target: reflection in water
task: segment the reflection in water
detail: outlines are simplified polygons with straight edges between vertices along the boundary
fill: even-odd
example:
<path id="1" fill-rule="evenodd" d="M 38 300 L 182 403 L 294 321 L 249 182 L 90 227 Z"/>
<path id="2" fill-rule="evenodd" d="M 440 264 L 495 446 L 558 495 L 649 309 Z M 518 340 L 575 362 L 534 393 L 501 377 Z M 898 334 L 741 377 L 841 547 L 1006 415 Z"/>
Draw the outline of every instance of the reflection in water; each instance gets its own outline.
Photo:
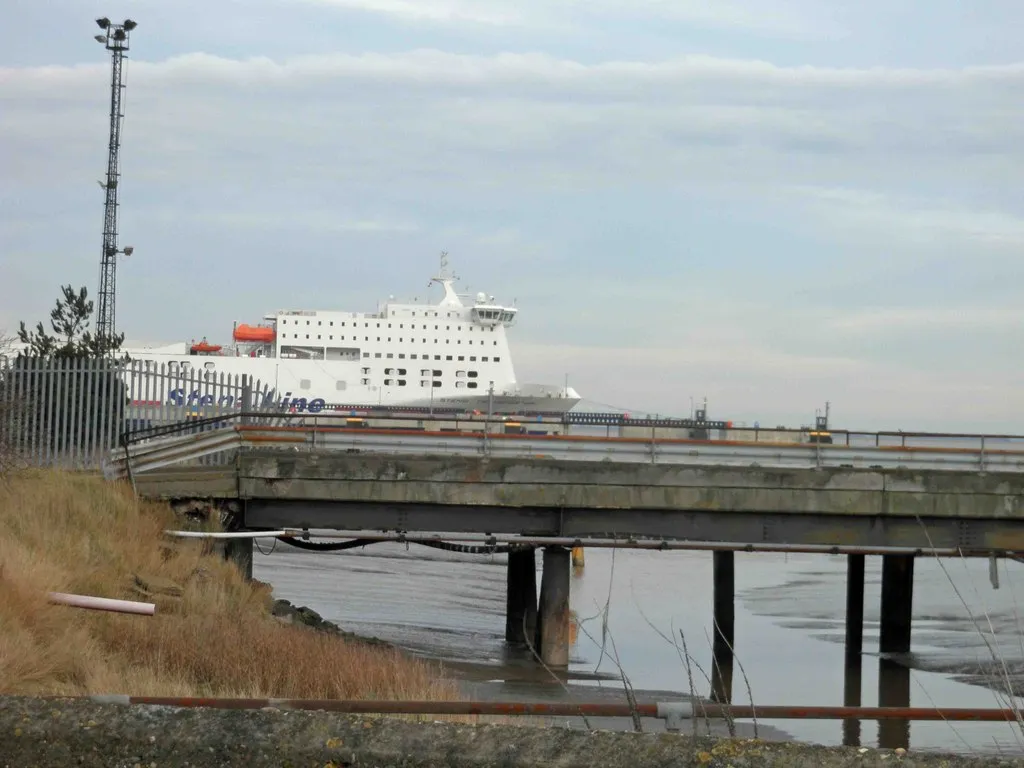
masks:
<path id="1" fill-rule="evenodd" d="M 1024 573 L 1022 564 L 1000 563 L 1000 589 L 990 588 L 987 562 L 919 560 L 915 567 L 913 654 L 884 664 L 865 663 L 851 672 L 845 649 L 847 559 L 839 556 L 736 553 L 735 558 L 735 678 L 731 697 L 736 704 L 748 703 L 750 693 L 759 704 L 832 705 L 864 698 L 863 705 L 875 705 L 874 696 L 903 705 L 983 707 L 1006 706 L 989 688 L 966 683 L 988 681 L 992 660 L 985 641 L 950 586 L 951 578 L 987 631 L 990 621 L 997 638 L 989 640 L 1012 670 L 1024 667 L 1018 604 Z M 425 656 L 456 662 L 477 680 L 494 681 L 490 695 L 515 699 L 559 697 L 565 693 L 525 658 L 505 647 L 505 557 L 471 556 L 389 543 L 340 553 L 307 553 L 280 546 L 269 557 L 256 556 L 255 577 L 273 584 L 276 595 L 310 607 L 352 631 L 389 640 Z M 697 693 L 706 697 L 711 691 L 713 628 L 713 565 L 711 553 L 594 550 L 586 551 L 586 567 L 572 578 L 571 597 L 578 633 L 571 651 L 569 673 L 600 695 L 621 692 L 616 657 L 636 690 L 689 693 L 691 675 Z M 1023 752 L 1013 724 L 919 722 L 912 728 L 915 749 Z M 797 739 L 827 744 L 860 742 L 869 747 L 883 741 L 906 746 L 909 729 L 894 723 L 786 720 L 759 724 L 780 728 Z M 866 559 L 863 659 L 877 655 L 880 558 Z M 688 665 L 680 649 L 683 640 L 692 658 Z"/>
<path id="2" fill-rule="evenodd" d="M 862 707 L 862 656 L 853 656 L 847 655 L 844 680 L 843 705 L 850 707 Z M 857 719 L 843 720 L 843 746 L 861 747 L 861 721 Z"/>
<path id="3" fill-rule="evenodd" d="M 891 659 L 879 657 L 878 703 L 879 707 L 909 707 L 911 698 L 911 675 L 910 668 Z M 891 749 L 910 747 L 910 722 L 906 720 L 890 719 L 879 721 L 878 743 L 879 747 Z"/>

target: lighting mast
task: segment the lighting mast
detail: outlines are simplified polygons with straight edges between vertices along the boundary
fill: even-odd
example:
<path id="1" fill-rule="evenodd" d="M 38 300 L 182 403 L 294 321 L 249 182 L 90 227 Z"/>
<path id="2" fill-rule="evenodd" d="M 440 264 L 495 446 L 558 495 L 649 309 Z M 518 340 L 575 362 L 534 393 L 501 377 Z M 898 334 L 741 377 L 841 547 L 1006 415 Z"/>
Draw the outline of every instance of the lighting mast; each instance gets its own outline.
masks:
<path id="1" fill-rule="evenodd" d="M 96 330 L 97 337 L 111 339 L 115 333 L 116 275 L 116 259 L 119 252 L 129 257 L 133 251 L 132 247 L 118 248 L 117 220 L 120 136 L 123 116 L 122 105 L 122 95 L 125 87 L 122 80 L 122 67 L 124 55 L 129 50 L 129 34 L 138 24 L 128 18 L 121 24 L 112 23 L 107 17 L 96 19 L 97 24 L 105 33 L 94 36 L 96 40 L 105 46 L 111 53 L 111 101 L 109 146 L 106 182 L 101 184 L 105 191 L 103 243 L 98 296 L 99 301 Z"/>

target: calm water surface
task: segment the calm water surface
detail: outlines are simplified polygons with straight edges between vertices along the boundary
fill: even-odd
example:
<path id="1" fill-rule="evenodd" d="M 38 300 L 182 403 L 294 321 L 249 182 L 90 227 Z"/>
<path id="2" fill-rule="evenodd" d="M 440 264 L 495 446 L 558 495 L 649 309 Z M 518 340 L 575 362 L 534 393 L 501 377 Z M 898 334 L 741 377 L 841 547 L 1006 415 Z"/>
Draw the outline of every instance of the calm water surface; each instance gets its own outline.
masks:
<path id="1" fill-rule="evenodd" d="M 254 576 L 273 585 L 276 596 L 310 607 L 348 630 L 389 640 L 423 656 L 471 665 L 492 690 L 481 693 L 498 699 L 559 698 L 560 687 L 527 674 L 504 648 L 505 557 L 441 552 L 414 545 L 384 544 L 338 553 L 308 553 L 279 544 L 267 556 L 255 555 Z M 569 671 L 576 673 L 617 672 L 613 658 L 601 653 L 602 611 L 606 606 L 608 651 L 612 640 L 622 667 L 635 689 L 688 693 L 691 687 L 677 647 L 659 634 L 678 638 L 681 630 L 694 663 L 695 692 L 707 696 L 710 686 L 695 665 L 711 670 L 711 553 L 587 549 L 585 570 L 573 578 L 571 604 L 581 621 Z M 736 652 L 747 678 L 736 667 L 733 702 L 748 703 L 748 682 L 756 704 L 843 705 L 846 559 L 836 555 L 736 554 Z M 942 560 L 919 558 L 915 570 L 913 654 L 909 657 L 911 706 L 996 707 L 1008 700 L 970 675 L 978 662 L 991 661 L 992 654 L 952 586 L 956 586 L 990 639 L 1015 675 L 1024 669 L 1024 647 L 1018 603 L 1024 602 L 1024 565 L 1009 561 L 998 564 L 999 589 L 991 586 L 988 561 Z M 1024 737 L 1011 725 L 939 722 L 910 725 L 910 747 L 968 752 L 1024 752 Z M 867 558 L 862 705 L 878 705 L 877 628 L 881 561 Z M 780 721 L 763 724 L 781 729 L 774 735 L 825 744 L 843 743 L 843 724 L 824 721 Z M 877 745 L 878 722 L 865 720 L 859 728 L 863 746 Z M 621 690 L 617 681 L 588 680 L 580 684 Z"/>

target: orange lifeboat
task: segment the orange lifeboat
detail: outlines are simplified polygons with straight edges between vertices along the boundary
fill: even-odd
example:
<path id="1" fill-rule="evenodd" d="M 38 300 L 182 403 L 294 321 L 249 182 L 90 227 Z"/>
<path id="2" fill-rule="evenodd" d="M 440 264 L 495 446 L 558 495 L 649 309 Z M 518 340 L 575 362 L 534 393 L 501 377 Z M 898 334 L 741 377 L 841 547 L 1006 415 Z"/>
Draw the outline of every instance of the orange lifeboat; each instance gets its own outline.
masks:
<path id="1" fill-rule="evenodd" d="M 245 324 L 240 324 L 235 327 L 233 334 L 234 340 L 240 342 L 273 342 L 275 338 L 275 332 L 273 328 L 261 326 L 252 326 Z"/>
<path id="2" fill-rule="evenodd" d="M 202 342 L 193 344 L 191 345 L 190 350 L 191 354 L 211 354 L 219 352 L 223 347 L 220 345 L 211 344 L 203 340 Z"/>

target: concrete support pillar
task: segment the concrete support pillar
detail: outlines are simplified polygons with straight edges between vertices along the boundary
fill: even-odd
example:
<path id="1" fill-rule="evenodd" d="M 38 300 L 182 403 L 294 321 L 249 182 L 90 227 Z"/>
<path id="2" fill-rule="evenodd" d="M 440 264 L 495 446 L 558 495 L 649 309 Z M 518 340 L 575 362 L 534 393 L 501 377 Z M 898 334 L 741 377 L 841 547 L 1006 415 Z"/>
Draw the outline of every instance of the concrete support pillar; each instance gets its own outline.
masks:
<path id="1" fill-rule="evenodd" d="M 233 562 L 239 569 L 246 580 L 252 580 L 253 576 L 253 539 L 229 539 L 225 541 L 223 553 L 225 559 Z"/>
<path id="2" fill-rule="evenodd" d="M 711 693 L 712 700 L 721 703 L 731 703 L 733 673 L 733 652 L 735 636 L 734 571 L 734 553 L 730 551 L 715 551 L 713 555 L 713 602 L 714 624 Z"/>
<path id="3" fill-rule="evenodd" d="M 528 640 L 532 640 L 536 636 L 537 616 L 537 595 L 535 550 L 531 547 L 512 551 L 508 554 L 506 619 L 505 640 L 511 644 L 525 646 Z"/>
<path id="4" fill-rule="evenodd" d="M 542 662 L 550 667 L 567 667 L 569 659 L 569 646 L 570 617 L 569 604 L 571 567 L 570 558 L 570 550 L 563 547 L 552 546 L 544 548 L 543 561 L 543 570 L 540 594 L 536 646 Z"/>
<path id="5" fill-rule="evenodd" d="M 883 563 L 881 593 L 879 649 L 880 654 L 906 653 L 910 651 L 911 643 L 912 603 L 914 564 L 914 555 L 883 555 Z"/>

